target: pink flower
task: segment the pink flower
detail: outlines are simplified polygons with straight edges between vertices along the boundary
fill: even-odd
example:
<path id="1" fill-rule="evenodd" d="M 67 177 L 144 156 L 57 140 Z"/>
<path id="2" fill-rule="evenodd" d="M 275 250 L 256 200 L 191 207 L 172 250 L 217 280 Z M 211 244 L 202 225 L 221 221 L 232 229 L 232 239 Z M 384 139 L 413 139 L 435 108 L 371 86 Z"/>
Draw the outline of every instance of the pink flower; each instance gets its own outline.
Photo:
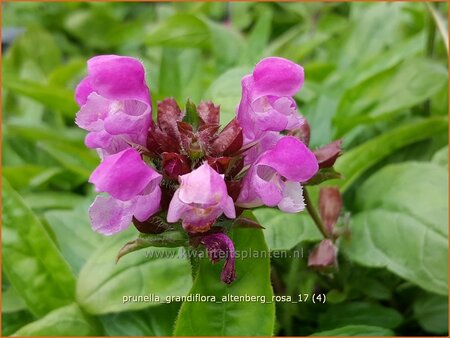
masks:
<path id="1" fill-rule="evenodd" d="M 179 176 L 180 186 L 175 193 L 170 203 L 168 211 L 167 221 L 173 223 L 181 219 L 184 229 L 189 232 L 203 232 L 209 230 L 217 218 L 224 213 L 229 218 L 236 218 L 234 204 L 232 198 L 228 195 L 227 188 L 223 176 L 214 171 L 206 162 L 190 173 L 185 175 Z"/>
<path id="2" fill-rule="evenodd" d="M 225 284 L 230 284 L 236 279 L 235 268 L 235 251 L 234 246 L 231 240 L 225 234 L 221 233 L 215 233 L 206 235 L 201 238 L 200 243 L 204 245 L 207 251 L 209 259 L 212 263 L 216 263 L 225 258 L 225 263 L 221 273 L 221 279 Z"/>
<path id="3" fill-rule="evenodd" d="M 303 118 L 298 114 L 295 100 L 292 98 L 302 87 L 304 80 L 304 72 L 302 67 L 286 59 L 275 57 L 270 57 L 264 59 L 257 64 L 252 74 L 245 76 L 242 80 L 242 97 L 238 109 L 237 117 L 244 134 L 244 143 L 248 143 L 259 139 L 267 131 L 275 131 L 290 130 L 296 128 L 302 124 Z"/>
<path id="4" fill-rule="evenodd" d="M 300 141 L 296 138 L 291 136 L 285 136 L 278 140 L 274 147 L 262 153 L 255 161 L 244 178 L 242 188 L 236 204 L 245 208 L 249 208 L 264 205 L 272 207 L 277 205 L 280 210 L 290 213 L 298 212 L 304 209 L 304 204 L 302 192 L 302 188 L 300 182 L 305 182 L 315 175 L 318 170 L 318 163 L 313 153 Z"/>
<path id="5" fill-rule="evenodd" d="M 106 235 L 110 235 L 119 231 L 126 229 L 131 223 L 133 216 L 139 221 L 143 222 L 158 211 L 160 206 L 161 192 L 159 185 L 162 177 L 142 160 L 140 155 L 133 147 L 128 149 L 107 157 L 103 161 L 94 171 L 90 177 L 89 182 L 94 184 L 97 192 L 106 192 L 110 196 L 98 196 L 90 208 L 90 216 L 93 229 Z"/>
<path id="6" fill-rule="evenodd" d="M 146 135 L 151 122 L 151 104 L 150 93 L 145 82 L 145 71 L 141 63 L 135 58 L 112 55 L 104 55 L 91 58 L 88 62 L 88 76 L 83 79 L 76 88 L 75 98 L 80 107 L 75 120 L 76 124 L 89 132 L 84 141 L 89 148 L 98 148 L 102 156 L 116 153 L 128 147 L 129 142 L 142 145 L 146 144 Z"/>

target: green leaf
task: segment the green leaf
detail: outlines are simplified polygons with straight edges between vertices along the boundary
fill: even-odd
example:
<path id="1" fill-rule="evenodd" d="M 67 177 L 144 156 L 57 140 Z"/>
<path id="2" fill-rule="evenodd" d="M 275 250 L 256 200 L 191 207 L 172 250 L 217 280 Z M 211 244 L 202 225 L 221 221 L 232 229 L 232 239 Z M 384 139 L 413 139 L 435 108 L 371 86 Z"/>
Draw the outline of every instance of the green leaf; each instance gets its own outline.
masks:
<path id="1" fill-rule="evenodd" d="M 167 19 L 160 22 L 145 38 L 145 40 L 148 46 L 165 46 L 187 48 L 204 47 L 209 41 L 210 35 L 208 27 L 202 20 L 190 14 L 179 13 L 172 16 Z"/>
<path id="2" fill-rule="evenodd" d="M 66 260 L 68 261 L 75 273 L 79 272 L 92 253 L 106 240 L 105 237 L 93 231 L 91 227 L 87 212 L 87 204 L 86 207 L 68 211 L 56 210 L 48 211 L 44 214 L 47 221 L 56 237 L 56 240 L 61 251 Z"/>
<path id="3" fill-rule="evenodd" d="M 447 69 L 440 64 L 425 59 L 413 58 L 405 61 L 396 67 L 364 82 L 347 92 L 342 99 L 335 117 L 338 124 L 338 129 L 336 137 L 340 137 L 348 131 L 360 123 L 371 123 L 388 117 L 388 115 L 397 112 L 413 107 L 431 97 L 438 92 L 447 82 Z"/>
<path id="4" fill-rule="evenodd" d="M 3 231 L 3 266 L 10 282 L 18 292 L 32 312 L 39 317 L 54 309 L 72 302 L 74 298 L 75 279 L 71 271 L 44 228 L 19 195 L 12 189 L 7 180 L 3 179 L 2 195 L 3 205 L 2 211 Z"/>
<path id="5" fill-rule="evenodd" d="M 415 300 L 413 305 L 414 315 L 417 319 L 421 327 L 426 331 L 434 334 L 443 335 L 448 334 L 448 299 L 447 297 L 424 293 Z"/>
<path id="6" fill-rule="evenodd" d="M 132 252 L 140 250 L 145 248 L 152 247 L 185 247 L 189 245 L 189 240 L 187 235 L 185 231 L 166 231 L 159 234 L 151 234 L 143 233 L 139 234 L 138 238 L 130 241 L 125 244 L 119 251 L 116 257 L 117 262 L 122 257 Z"/>
<path id="7" fill-rule="evenodd" d="M 3 82 L 4 87 L 20 95 L 23 95 L 43 104 L 50 109 L 64 113 L 68 117 L 73 117 L 76 112 L 79 109 L 74 100 L 74 96 L 73 91 L 56 86 L 48 85 L 29 80 L 21 79 L 15 76 L 10 75 L 4 77 Z"/>
<path id="8" fill-rule="evenodd" d="M 448 294 L 447 238 L 448 234 L 447 203 L 448 205 L 447 176 L 447 169 L 431 163 L 405 162 L 401 164 L 387 166 L 369 178 L 359 189 L 356 198 L 356 202 L 361 212 L 352 217 L 350 224 L 352 235 L 350 240 L 343 243 L 343 247 L 350 259 L 363 265 L 377 267 L 384 267 L 403 278 L 431 292 L 442 294 Z"/>
<path id="9" fill-rule="evenodd" d="M 183 257 L 180 258 L 178 249 L 164 248 L 150 248 L 125 257 L 115 264 L 116 255 L 125 242 L 136 236 L 136 229 L 130 229 L 129 231 L 123 232 L 109 239 L 93 253 L 80 272 L 77 285 L 77 300 L 84 310 L 93 314 L 104 314 L 112 312 L 118 312 L 141 309 L 160 304 L 156 302 L 123 302 L 123 296 L 142 296 L 152 294 L 162 298 L 166 296 L 187 294 L 192 284 L 189 261 Z"/>
<path id="10" fill-rule="evenodd" d="M 33 321 L 34 319 L 30 312 L 23 310 L 21 311 L 13 312 L 9 313 L 5 312 L 2 313 L 2 324 L 1 333 L 3 337 L 9 336 L 15 333 L 19 329 L 25 325 Z"/>
<path id="11" fill-rule="evenodd" d="M 397 311 L 391 308 L 384 307 L 377 304 L 358 302 L 349 302 L 345 303 L 330 305 L 328 309 L 323 313 L 319 315 L 319 326 L 323 329 L 330 329 L 337 328 L 348 325 L 360 325 L 377 326 L 392 329 L 400 325 L 403 320 L 402 315 Z"/>
<path id="12" fill-rule="evenodd" d="M 46 191 L 44 192 L 35 192 L 23 194 L 23 197 L 25 201 L 30 208 L 35 210 L 40 209 L 71 209 L 75 205 L 83 201 L 83 197 L 77 194 L 66 192 L 60 192 Z"/>
<path id="13" fill-rule="evenodd" d="M 106 333 L 110 336 L 172 336 L 173 327 L 179 308 L 179 304 L 173 303 L 171 304 L 165 304 L 139 311 L 133 311 L 110 314 L 101 317 L 101 320 L 105 328 Z"/>
<path id="14" fill-rule="evenodd" d="M 269 10 L 264 10 L 260 15 L 249 35 L 247 40 L 248 46 L 248 53 L 252 56 L 249 60 L 257 62 L 259 57 L 261 56 L 269 40 L 271 33 L 272 24 L 273 12 Z"/>
<path id="15" fill-rule="evenodd" d="M 238 228 L 233 231 L 233 239 L 237 253 L 241 253 L 241 258 L 236 258 L 236 271 L 237 279 L 229 286 L 220 281 L 221 264 L 213 264 L 206 258 L 201 259 L 197 276 L 190 294 L 195 294 L 215 296 L 217 302 L 208 301 L 204 302 L 183 302 L 176 324 L 174 334 L 178 336 L 235 336 L 251 335 L 255 336 L 262 335 L 269 336 L 273 334 L 275 308 L 272 302 L 273 293 L 270 281 L 270 268 L 268 250 L 261 230 L 252 228 Z M 267 303 L 263 304 L 258 302 L 222 302 L 222 297 L 229 295 L 242 296 L 246 295 L 265 296 Z M 259 258 L 252 257 L 244 258 L 243 252 L 249 253 L 249 249 L 260 254 Z"/>
<path id="16" fill-rule="evenodd" d="M 179 102 L 181 93 L 180 72 L 179 54 L 179 50 L 172 48 L 163 48 L 162 52 L 162 56 L 160 69 L 159 76 L 159 89 L 158 93 L 161 100 L 167 97 L 172 97 Z"/>
<path id="17" fill-rule="evenodd" d="M 24 310 L 26 310 L 26 305 L 23 301 L 18 292 L 11 286 L 9 286 L 6 290 L 2 290 L 2 314 L 5 313 L 10 313 L 19 311 Z"/>
<path id="18" fill-rule="evenodd" d="M 263 231 L 268 246 L 270 250 L 289 250 L 302 241 L 314 241 L 319 240 L 323 237 L 309 216 L 306 212 L 295 214 L 288 214 L 274 208 L 259 208 L 252 211 L 253 213 L 260 224 L 265 228 Z"/>
<path id="19" fill-rule="evenodd" d="M 311 336 L 394 336 L 394 332 L 392 330 L 381 327 L 374 326 L 360 325 L 350 325 L 342 327 L 331 330 L 323 331 L 312 334 Z"/>
<path id="20" fill-rule="evenodd" d="M 17 190 L 38 187 L 46 182 L 57 174 L 61 173 L 62 169 L 57 167 L 48 167 L 33 165 L 15 165 L 13 166 L 4 166 L 2 171 L 3 175 L 7 178 L 11 185 Z"/>
<path id="21" fill-rule="evenodd" d="M 332 183 L 340 186 L 342 191 L 347 190 L 355 180 L 375 164 L 391 154 L 405 146 L 431 137 L 446 131 L 448 126 L 448 122 L 446 118 L 430 118 L 398 127 L 372 139 L 369 141 L 344 153 L 336 162 L 334 168 L 343 175 L 344 179 L 336 181 L 331 181 Z"/>
<path id="22" fill-rule="evenodd" d="M 242 77 L 251 71 L 250 67 L 239 67 L 237 68 L 233 68 L 227 71 L 216 79 L 210 86 L 205 95 L 205 100 L 211 100 L 215 105 L 220 105 L 221 111 L 221 124 L 225 125 L 233 119 L 236 115 L 236 110 L 240 102 L 242 90 L 241 89 L 241 81 Z"/>
<path id="23" fill-rule="evenodd" d="M 432 162 L 444 166 L 448 166 L 448 150 L 449 152 L 448 145 L 443 148 L 437 151 L 434 155 L 432 159 Z"/>
<path id="24" fill-rule="evenodd" d="M 25 326 L 18 330 L 15 334 L 17 336 L 86 336 L 98 336 L 102 334 L 102 330 L 98 321 L 94 318 L 86 315 L 81 310 L 75 303 L 67 306 L 56 309 L 49 313 L 44 317 Z"/>

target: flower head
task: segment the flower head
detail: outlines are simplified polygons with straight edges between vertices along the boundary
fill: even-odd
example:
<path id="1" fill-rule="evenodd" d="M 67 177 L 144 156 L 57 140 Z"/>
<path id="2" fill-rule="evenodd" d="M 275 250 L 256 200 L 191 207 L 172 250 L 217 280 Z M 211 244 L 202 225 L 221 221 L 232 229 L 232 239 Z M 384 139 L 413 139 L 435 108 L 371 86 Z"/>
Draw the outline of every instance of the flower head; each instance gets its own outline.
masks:
<path id="1" fill-rule="evenodd" d="M 224 180 L 224 176 L 219 174 L 206 163 L 205 163 L 190 173 L 179 177 L 180 182 L 180 186 L 175 193 L 170 203 L 167 218 L 168 222 L 176 222 L 180 219 L 185 230 L 192 233 L 208 231 L 214 223 L 217 218 L 224 213 L 229 218 L 235 218 L 236 216 L 233 199 L 228 195 L 226 184 Z"/>
<path id="2" fill-rule="evenodd" d="M 243 129 L 244 135 L 244 142 L 247 143 L 257 140 L 268 131 L 277 131 L 290 130 L 296 128 L 302 124 L 303 119 L 298 113 L 295 101 L 292 97 L 301 89 L 304 81 L 304 72 L 302 67 L 286 59 L 275 57 L 270 57 L 262 60 L 257 64 L 252 74 L 245 76 L 242 80 L 242 97 L 238 109 L 237 117 Z"/>
<path id="3" fill-rule="evenodd" d="M 147 131 L 151 122 L 151 104 L 150 93 L 145 82 L 145 71 L 141 62 L 133 58 L 113 55 L 104 55 L 91 58 L 88 62 L 88 76 L 84 78 L 76 88 L 75 98 L 80 107 L 75 121 L 78 126 L 88 131 L 85 142 L 88 147 L 98 149 L 103 156 L 116 153 L 127 148 L 129 143 L 145 145 Z"/>

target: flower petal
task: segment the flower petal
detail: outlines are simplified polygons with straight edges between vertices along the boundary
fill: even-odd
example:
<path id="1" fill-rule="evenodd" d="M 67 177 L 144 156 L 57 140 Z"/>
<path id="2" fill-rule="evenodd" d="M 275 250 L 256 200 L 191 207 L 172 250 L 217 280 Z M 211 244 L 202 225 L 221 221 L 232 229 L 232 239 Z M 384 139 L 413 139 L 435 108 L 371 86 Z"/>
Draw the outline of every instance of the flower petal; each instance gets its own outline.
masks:
<path id="1" fill-rule="evenodd" d="M 97 192 L 107 192 L 113 197 L 124 201 L 132 199 L 142 192 L 152 180 L 160 178 L 162 176 L 148 166 L 141 158 L 138 152 L 134 148 L 129 148 L 118 153 L 107 157 L 102 162 L 94 171 L 91 175 L 89 182 L 95 184 Z"/>
<path id="2" fill-rule="evenodd" d="M 302 187 L 300 183 L 289 181 L 285 181 L 284 184 L 282 193 L 283 197 L 278 204 L 278 208 L 283 211 L 287 213 L 296 213 L 304 210 L 305 206 Z"/>
<path id="3" fill-rule="evenodd" d="M 253 76 L 255 85 L 254 89 L 258 96 L 268 95 L 281 96 L 293 96 L 300 90 L 304 82 L 304 71 L 302 67 L 289 60 L 278 57 L 269 57 L 260 61 L 256 66 L 253 72 Z"/>
<path id="4" fill-rule="evenodd" d="M 99 55 L 88 60 L 88 72 L 90 79 L 90 83 L 93 89 L 100 95 L 108 99 L 117 101 L 128 100 L 138 100 L 150 105 L 150 94 L 145 82 L 145 71 L 141 62 L 135 58 L 113 55 Z"/>
<path id="5" fill-rule="evenodd" d="M 111 197 L 97 196 L 89 210 L 92 228 L 96 231 L 105 235 L 110 235 L 126 229 L 131 223 L 134 209 L 132 201 L 121 201 Z"/>
<path id="6" fill-rule="evenodd" d="M 282 176 L 291 181 L 301 182 L 305 182 L 315 175 L 318 170 L 318 163 L 313 153 L 308 149 L 309 148 L 296 138 L 291 136 L 285 136 L 280 139 L 274 148 L 263 153 L 257 161 L 259 165 L 266 165 L 273 168 Z"/>

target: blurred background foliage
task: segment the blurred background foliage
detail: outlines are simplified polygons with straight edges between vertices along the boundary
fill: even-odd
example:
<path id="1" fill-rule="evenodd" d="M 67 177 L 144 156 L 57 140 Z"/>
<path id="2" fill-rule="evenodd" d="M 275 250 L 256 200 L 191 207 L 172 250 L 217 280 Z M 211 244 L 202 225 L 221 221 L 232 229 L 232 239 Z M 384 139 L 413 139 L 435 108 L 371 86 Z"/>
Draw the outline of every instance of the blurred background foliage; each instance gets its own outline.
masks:
<path id="1" fill-rule="evenodd" d="M 335 165 L 345 178 L 335 182 L 344 192 L 346 214 L 350 216 L 351 238 L 340 242 L 340 271 L 326 276 L 307 269 L 304 259 L 273 259 L 271 263 L 274 292 L 279 295 L 318 292 L 327 293 L 326 305 L 279 303 L 276 309 L 275 335 L 422 335 L 447 334 L 448 286 L 447 236 L 448 70 L 447 3 L 73 3 L 3 2 L 2 115 L 3 210 L 2 335 L 171 335 L 179 304 L 121 303 L 123 295 L 184 295 L 192 286 L 189 263 L 177 259 L 147 258 L 135 253 L 115 265 L 114 256 L 123 243 L 137 235 L 134 228 L 112 238 L 104 238 L 91 231 L 86 211 L 94 195 L 87 179 L 99 160 L 96 154 L 83 145 L 84 132 L 73 125 L 77 107 L 73 99 L 74 86 L 86 73 L 86 59 L 98 54 L 119 54 L 137 57 L 144 62 L 154 102 L 170 95 L 183 104 L 189 96 L 195 103 L 208 98 L 221 105 L 223 124 L 232 118 L 241 95 L 240 80 L 262 57 L 275 55 L 291 59 L 305 67 L 306 84 L 296 97 L 301 112 L 312 125 L 312 148 L 338 138 L 344 139 L 344 154 Z M 309 250 L 321 237 L 306 214 L 285 215 L 277 211 L 262 208 L 255 211 L 271 250 Z M 245 322 L 228 313 L 230 326 L 245 327 Z M 247 316 L 245 320 L 262 321 L 266 319 Z M 208 317 L 204 325 L 221 319 Z"/>

